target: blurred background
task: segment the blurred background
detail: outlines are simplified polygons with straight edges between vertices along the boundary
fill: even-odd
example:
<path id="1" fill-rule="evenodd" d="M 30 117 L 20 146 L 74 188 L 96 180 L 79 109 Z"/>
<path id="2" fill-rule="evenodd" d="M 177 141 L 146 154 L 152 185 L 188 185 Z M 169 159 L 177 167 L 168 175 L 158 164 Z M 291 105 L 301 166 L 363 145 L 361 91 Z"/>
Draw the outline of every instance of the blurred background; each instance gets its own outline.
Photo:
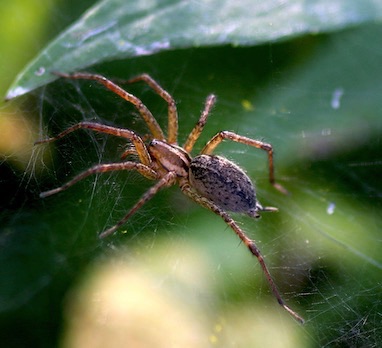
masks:
<path id="1" fill-rule="evenodd" d="M 238 215 L 232 215 L 247 234 L 256 241 L 286 302 L 306 320 L 305 326 L 299 325 L 279 306 L 271 294 L 257 261 L 226 225 L 212 213 L 191 202 L 175 187 L 164 190 L 140 210 L 116 235 L 101 241 L 97 234 L 116 223 L 153 183 L 133 173 L 111 173 L 87 178 L 64 192 L 45 199 L 39 199 L 39 192 L 60 186 L 75 175 L 98 163 L 118 162 L 127 143 L 109 136 L 79 131 L 53 144 L 33 146 L 35 140 L 55 134 L 84 119 L 132 129 L 143 135 L 148 131 L 132 106 L 94 83 L 60 79 L 27 95 L 0 105 L 0 264 L 0 342 L 3 347 L 157 346 L 224 347 L 376 347 L 382 344 L 381 317 L 381 193 L 382 67 L 381 26 L 376 22 L 322 34 L 308 35 L 252 47 L 211 47 L 180 49 L 132 59 L 107 62 L 86 69 L 110 77 L 127 78 L 146 71 L 175 97 L 179 113 L 179 143 L 183 143 L 199 116 L 207 94 L 216 93 L 218 101 L 194 150 L 194 156 L 217 131 L 227 129 L 274 145 L 276 177 L 291 194 L 283 195 L 269 185 L 266 155 L 261 151 L 225 141 L 216 151 L 242 166 L 256 183 L 258 198 L 263 205 L 279 207 L 279 213 L 266 213 L 257 221 Z M 2 53 L 0 59 L 2 96 L 22 68 L 45 47 L 47 43 L 81 15 L 95 1 L 71 2 L 29 0 L 0 5 Z M 166 130 L 167 114 L 166 104 L 143 83 L 125 87 L 142 99 Z"/>

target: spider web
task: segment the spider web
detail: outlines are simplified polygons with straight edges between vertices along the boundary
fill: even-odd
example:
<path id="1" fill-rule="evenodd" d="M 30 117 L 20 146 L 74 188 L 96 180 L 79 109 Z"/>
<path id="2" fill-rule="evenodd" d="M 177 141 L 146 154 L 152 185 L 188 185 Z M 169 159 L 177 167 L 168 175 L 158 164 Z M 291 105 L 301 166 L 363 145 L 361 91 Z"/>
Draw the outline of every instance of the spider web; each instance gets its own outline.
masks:
<path id="1" fill-rule="evenodd" d="M 7 218 L 8 239 L 3 240 L 8 249 L 1 257 L 12 265 L 27 263 L 26 271 L 18 274 L 6 273 L 15 286 L 3 289 L 2 299 L 13 299 L 2 306 L 2 314 L 15 318 L 21 314 L 25 324 L 31 325 L 31 311 L 36 323 L 42 323 L 48 314 L 44 308 L 51 307 L 59 319 L 62 315 L 62 299 L 75 284 L 96 276 L 88 268 L 105 267 L 109 276 L 116 268 L 127 277 L 137 272 L 168 301 L 159 313 L 150 313 L 153 323 L 160 321 L 164 311 L 170 310 L 169 317 L 179 317 L 206 341 L 231 346 L 262 346 L 281 341 L 290 346 L 351 347 L 377 347 L 381 342 L 381 218 L 381 121 L 380 96 L 382 73 L 380 66 L 381 52 L 377 44 L 380 28 L 368 27 L 333 35 L 256 48 L 220 48 L 168 53 L 127 62 L 113 62 L 93 69 L 99 73 L 112 77 L 126 78 L 142 72 L 151 73 L 178 101 L 181 144 L 197 120 L 205 98 L 211 91 L 217 94 L 218 102 L 195 149 L 195 153 L 219 130 L 225 129 L 272 143 L 276 152 L 276 176 L 290 192 L 289 196 L 281 195 L 268 184 L 266 158 L 261 151 L 230 143 L 223 143 L 216 151 L 242 166 L 256 182 L 258 197 L 262 204 L 279 207 L 279 214 L 266 214 L 257 222 L 242 216 L 234 216 L 246 232 L 257 241 L 275 280 L 288 304 L 307 320 L 305 327 L 297 326 L 274 300 L 257 263 L 228 227 L 211 213 L 191 203 L 174 188 L 163 191 L 137 213 L 117 235 L 105 241 L 98 241 L 97 233 L 113 225 L 152 184 L 134 173 L 116 173 L 93 176 L 57 195 L 41 200 L 37 198 L 39 192 L 61 185 L 75 175 L 95 164 L 118 161 L 127 143 L 111 137 L 80 130 L 50 146 L 37 146 L 28 167 L 35 169 L 24 171 L 18 190 L 28 192 L 28 197 L 19 203 L 12 218 Z M 134 108 L 93 83 L 61 80 L 37 92 L 36 107 L 41 136 L 55 134 L 83 119 L 133 129 L 144 136 L 148 131 Z M 166 129 L 166 104 L 143 84 L 126 87 L 141 98 Z M 68 335 L 74 334 L 70 319 L 77 302 L 86 301 L 87 293 L 82 290 L 67 303 Z M 196 325 L 193 315 L 204 318 Z M 54 328 L 60 332 L 60 324 L 57 320 Z M 135 289 L 127 288 L 132 297 Z"/>

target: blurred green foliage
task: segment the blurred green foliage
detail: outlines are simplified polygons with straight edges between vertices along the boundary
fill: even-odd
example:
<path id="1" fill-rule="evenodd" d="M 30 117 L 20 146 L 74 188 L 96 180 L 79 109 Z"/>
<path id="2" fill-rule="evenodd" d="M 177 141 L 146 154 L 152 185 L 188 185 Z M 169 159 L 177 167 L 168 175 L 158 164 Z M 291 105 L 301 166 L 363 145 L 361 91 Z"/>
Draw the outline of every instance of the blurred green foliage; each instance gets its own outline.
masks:
<path id="1" fill-rule="evenodd" d="M 97 233 L 114 224 L 151 184 L 133 173 L 107 174 L 89 178 L 60 194 L 43 200 L 38 198 L 38 192 L 58 186 L 95 163 L 118 161 L 125 144 L 117 139 L 80 131 L 50 146 L 34 147 L 25 170 L 16 169 L 7 156 L 1 166 L 1 240 L 0 341 L 6 347 L 70 345 L 68 337 L 82 320 L 81 313 L 86 313 L 88 306 L 79 311 L 76 302 L 84 303 L 97 292 L 91 279 L 99 266 L 123 264 L 150 278 L 149 287 L 157 287 L 172 299 L 168 305 L 181 304 L 198 318 L 203 317 L 205 332 L 194 329 L 205 341 L 205 346 L 316 346 L 378 346 L 382 340 L 379 314 L 381 310 L 381 180 L 381 120 L 380 93 L 382 89 L 381 46 L 381 26 L 373 23 L 328 34 L 307 35 L 280 43 L 272 43 L 251 47 L 212 47 L 180 49 L 132 59 L 102 63 L 89 69 L 111 77 L 126 78 L 142 72 L 150 73 L 174 96 L 178 104 L 181 144 L 198 118 L 205 98 L 211 91 L 218 96 L 218 101 L 194 153 L 218 130 L 227 129 L 272 143 L 276 153 L 276 173 L 279 180 L 291 192 L 289 196 L 281 195 L 268 184 L 266 158 L 261 151 L 226 142 L 216 151 L 239 163 L 256 182 L 260 203 L 278 207 L 279 214 L 265 214 L 257 223 L 246 217 L 235 216 L 245 231 L 258 242 L 278 286 L 290 306 L 304 316 L 307 322 L 303 328 L 297 325 L 277 304 L 270 294 L 257 262 L 219 218 L 190 202 L 174 188 L 163 191 L 144 207 L 118 234 L 105 241 L 98 241 Z M 94 120 L 133 129 L 145 134 L 147 130 L 129 105 L 95 84 L 61 79 L 10 105 L 22 111 L 39 125 L 40 135 L 53 134 L 83 119 Z M 166 124 L 166 105 L 145 86 L 139 84 L 127 87 L 147 104 L 162 126 Z M 41 24 L 48 18 L 72 18 L 69 12 L 53 4 L 50 15 L 42 14 Z M 159 323 L 168 313 L 150 313 Z M 133 296 L 134 289 L 126 288 L 126 297 Z M 25 42 L 15 46 L 25 52 Z M 105 328 L 112 322 L 106 315 Z"/>

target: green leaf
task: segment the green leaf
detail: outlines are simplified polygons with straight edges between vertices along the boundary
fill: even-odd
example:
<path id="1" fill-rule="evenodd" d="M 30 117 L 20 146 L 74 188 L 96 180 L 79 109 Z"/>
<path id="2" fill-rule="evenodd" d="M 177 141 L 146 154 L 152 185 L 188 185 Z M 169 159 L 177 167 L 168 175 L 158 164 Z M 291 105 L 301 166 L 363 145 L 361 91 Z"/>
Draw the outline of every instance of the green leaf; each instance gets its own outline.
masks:
<path id="1" fill-rule="evenodd" d="M 226 45 L 244 46 L 282 40 L 308 33 L 319 33 L 336 30 L 368 21 L 380 20 L 382 16 L 382 2 L 375 0 L 320 0 L 312 1 L 298 0 L 282 2 L 275 0 L 270 1 L 250 0 L 232 1 L 228 0 L 192 1 L 168 0 L 147 1 L 104 0 L 92 7 L 75 23 L 49 44 L 20 74 L 7 92 L 7 100 L 16 97 L 53 81 L 56 77 L 51 74 L 52 71 L 73 72 L 107 60 L 114 60 L 153 54 L 160 51 L 192 47 Z"/>
<path id="2" fill-rule="evenodd" d="M 159 271 L 152 288 L 156 289 L 165 283 L 175 285 L 174 293 L 165 288 L 166 298 L 183 313 L 190 308 L 198 322 L 205 317 L 207 333 L 190 330 L 189 322 L 180 320 L 179 325 L 205 340 L 220 323 L 223 330 L 213 332 L 219 342 L 246 347 L 283 345 L 290 347 L 327 346 L 376 346 L 382 339 L 380 316 L 382 309 L 381 274 L 382 187 L 381 182 L 382 125 L 381 94 L 382 86 L 381 47 L 382 26 L 369 24 L 322 35 L 306 35 L 274 44 L 287 36 L 271 37 L 256 47 L 214 47 L 185 49 L 98 65 L 94 70 L 108 77 L 127 78 L 141 72 L 149 73 L 174 96 L 179 113 L 179 140 L 181 145 L 199 117 L 203 102 L 209 93 L 215 93 L 218 99 L 193 155 L 217 132 L 225 129 L 271 143 L 275 151 L 276 179 L 289 190 L 290 196 L 280 194 L 268 184 L 266 155 L 261 151 L 230 142 L 221 143 L 216 153 L 231 159 L 244 168 L 256 184 L 261 204 L 279 207 L 279 213 L 263 214 L 260 221 L 233 215 L 247 235 L 256 241 L 283 296 L 290 306 L 306 319 L 307 325 L 302 329 L 279 306 L 271 295 L 257 261 L 221 219 L 182 196 L 177 187 L 162 191 L 146 204 L 113 236 L 103 242 L 97 240 L 97 233 L 115 224 L 153 183 L 131 173 L 119 172 L 89 177 L 66 191 L 45 199 L 38 198 L 39 193 L 59 186 L 95 164 L 117 162 L 126 145 L 109 136 L 79 131 L 52 144 L 49 152 L 44 145 L 34 146 L 34 153 L 47 153 L 44 162 L 33 156 L 30 161 L 30 168 L 41 167 L 50 177 L 22 173 L 15 187 L 1 179 L 1 191 L 9 208 L 2 210 L 0 268 L 0 321 L 3 345 L 11 346 L 17 336 L 22 342 L 19 346 L 57 346 L 60 339 L 69 335 L 64 326 L 77 328 L 80 333 L 92 332 L 79 325 L 81 314 L 88 313 L 80 307 L 72 309 L 73 302 L 88 303 L 93 318 L 110 332 L 110 307 L 99 310 L 100 288 L 87 280 L 89 269 L 111 257 L 113 265 L 129 264 L 136 270 L 143 266 L 142 274 Z M 91 120 L 131 129 L 144 136 L 148 132 L 129 104 L 95 83 L 62 79 L 35 93 L 42 136 L 52 136 L 82 120 Z M 143 84 L 123 85 L 147 105 L 166 133 L 167 105 Z M 348 17 L 343 27 L 357 23 L 352 18 L 361 18 L 370 2 L 358 1 L 357 16 L 349 14 L 346 1 L 340 13 L 333 10 L 334 2 L 326 5 L 336 19 Z M 287 29 L 298 22 L 290 15 L 282 24 L 274 12 L 273 22 Z M 156 313 L 153 326 L 166 321 L 165 310 L 150 306 Z M 80 282 L 91 288 L 90 294 L 78 298 L 75 287 Z M 117 325 L 133 322 L 131 312 L 124 310 L 128 318 L 114 321 Z M 129 286 L 121 295 L 109 294 L 117 299 L 134 296 Z M 13 188 L 20 198 L 5 199 L 3 194 Z M 143 321 L 143 335 L 150 337 L 147 321 Z M 148 301 L 136 302 L 140 315 Z M 124 259 L 115 263 L 113 258 L 119 251 Z M 76 64 L 80 58 L 74 57 L 66 64 Z M 217 18 L 224 2 L 213 12 Z M 172 335 L 159 331 L 166 341 Z M 378 6 L 374 4 L 375 18 L 379 16 Z M 176 278 L 174 272 L 180 276 L 186 287 Z M 286 11 L 288 3 L 280 1 Z"/>

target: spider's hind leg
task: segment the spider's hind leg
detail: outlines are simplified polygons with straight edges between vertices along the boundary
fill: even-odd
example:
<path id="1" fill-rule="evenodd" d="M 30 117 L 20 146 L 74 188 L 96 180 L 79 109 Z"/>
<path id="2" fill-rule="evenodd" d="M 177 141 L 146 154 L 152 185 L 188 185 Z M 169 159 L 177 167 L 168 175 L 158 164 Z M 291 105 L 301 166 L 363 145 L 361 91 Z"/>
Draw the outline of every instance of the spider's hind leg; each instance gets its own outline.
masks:
<path id="1" fill-rule="evenodd" d="M 182 182 L 181 185 L 181 189 L 183 193 L 192 199 L 192 200 L 213 212 L 221 217 L 225 222 L 238 236 L 241 240 L 247 247 L 253 255 L 257 258 L 259 263 L 271 289 L 273 294 L 276 298 L 279 304 L 300 323 L 304 323 L 304 319 L 301 317 L 288 306 L 282 298 L 276 285 L 267 267 L 263 257 L 254 240 L 252 240 L 246 236 L 246 235 L 237 224 L 230 216 L 230 215 L 223 210 L 211 201 L 201 196 L 193 190 L 190 186 L 188 182 Z"/>
<path id="2" fill-rule="evenodd" d="M 278 190 L 284 194 L 289 194 L 289 192 L 280 184 L 275 180 L 274 169 L 273 152 L 273 148 L 271 144 L 260 141 L 237 134 L 233 132 L 227 131 L 220 131 L 214 136 L 208 142 L 202 150 L 200 154 L 210 155 L 221 142 L 226 139 L 239 143 L 247 145 L 266 151 L 268 155 L 269 179 L 270 183 Z"/>

